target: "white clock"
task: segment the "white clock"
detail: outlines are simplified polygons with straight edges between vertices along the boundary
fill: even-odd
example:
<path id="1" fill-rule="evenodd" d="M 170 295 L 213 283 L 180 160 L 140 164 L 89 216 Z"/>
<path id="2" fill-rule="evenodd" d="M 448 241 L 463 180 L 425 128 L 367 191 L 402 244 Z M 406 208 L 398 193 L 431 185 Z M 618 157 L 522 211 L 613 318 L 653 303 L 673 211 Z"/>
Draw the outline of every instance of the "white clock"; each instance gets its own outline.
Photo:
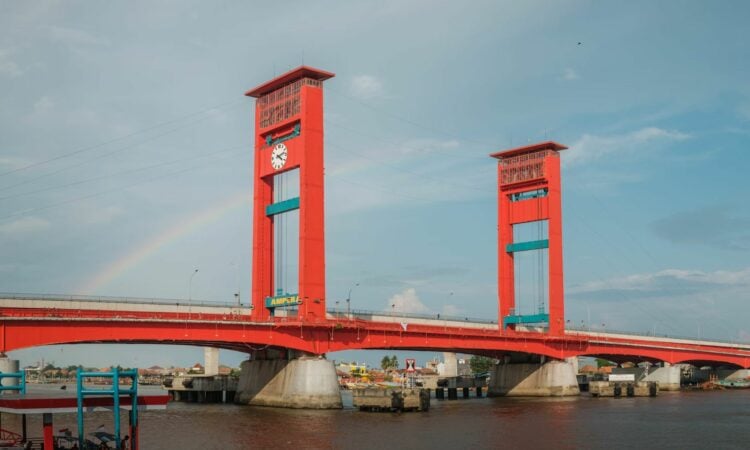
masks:
<path id="1" fill-rule="evenodd" d="M 274 169 L 277 170 L 281 169 L 284 165 L 287 159 L 287 148 L 283 143 L 279 143 L 273 148 L 271 155 L 271 164 Z"/>

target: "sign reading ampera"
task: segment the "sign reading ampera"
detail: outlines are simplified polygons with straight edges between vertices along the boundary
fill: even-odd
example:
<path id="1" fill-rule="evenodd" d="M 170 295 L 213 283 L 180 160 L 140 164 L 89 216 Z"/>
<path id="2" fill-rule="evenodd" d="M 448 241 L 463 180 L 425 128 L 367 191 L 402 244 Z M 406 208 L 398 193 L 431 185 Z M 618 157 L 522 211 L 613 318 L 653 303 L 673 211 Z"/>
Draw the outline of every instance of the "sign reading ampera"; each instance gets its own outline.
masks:
<path id="1" fill-rule="evenodd" d="M 300 304 L 299 299 L 297 294 L 293 294 L 289 295 L 284 295 L 271 297 L 267 297 L 265 301 L 267 308 L 271 308 L 292 306 L 296 306 Z"/>

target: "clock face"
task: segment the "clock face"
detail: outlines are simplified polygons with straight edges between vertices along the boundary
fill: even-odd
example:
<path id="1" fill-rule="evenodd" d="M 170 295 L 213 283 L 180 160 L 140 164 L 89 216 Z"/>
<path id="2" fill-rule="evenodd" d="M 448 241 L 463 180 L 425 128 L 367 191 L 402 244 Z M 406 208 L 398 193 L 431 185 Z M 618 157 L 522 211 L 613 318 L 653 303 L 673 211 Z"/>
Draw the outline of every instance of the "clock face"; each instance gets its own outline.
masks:
<path id="1" fill-rule="evenodd" d="M 287 159 L 287 148 L 283 143 L 279 143 L 273 148 L 271 155 L 271 164 L 274 169 L 277 170 L 281 169 L 284 165 Z"/>

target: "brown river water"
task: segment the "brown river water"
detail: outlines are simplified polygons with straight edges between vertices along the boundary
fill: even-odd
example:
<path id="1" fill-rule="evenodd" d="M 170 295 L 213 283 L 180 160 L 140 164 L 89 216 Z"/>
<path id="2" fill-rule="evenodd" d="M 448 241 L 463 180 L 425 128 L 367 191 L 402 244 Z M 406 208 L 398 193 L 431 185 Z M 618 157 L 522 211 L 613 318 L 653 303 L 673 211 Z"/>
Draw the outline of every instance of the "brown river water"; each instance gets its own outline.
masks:
<path id="1" fill-rule="evenodd" d="M 432 400 L 432 408 L 426 413 L 367 413 L 351 409 L 351 395 L 344 392 L 345 409 L 331 411 L 295 410 L 215 404 L 170 403 L 167 410 L 140 413 L 142 449 L 395 449 L 644 449 L 750 449 L 750 390 L 662 393 L 657 398 L 592 398 L 587 396 L 559 399 L 477 398 L 452 400 Z M 112 415 L 102 412 L 88 414 L 85 421 L 88 432 L 103 424 L 111 429 Z M 61 414 L 54 417 L 56 429 L 67 427 L 76 430 L 76 414 Z M 2 413 L 2 428 L 20 431 L 20 418 Z M 29 436 L 41 436 L 41 417 L 37 415 L 28 417 Z M 122 414 L 122 424 L 127 424 L 127 416 Z"/>

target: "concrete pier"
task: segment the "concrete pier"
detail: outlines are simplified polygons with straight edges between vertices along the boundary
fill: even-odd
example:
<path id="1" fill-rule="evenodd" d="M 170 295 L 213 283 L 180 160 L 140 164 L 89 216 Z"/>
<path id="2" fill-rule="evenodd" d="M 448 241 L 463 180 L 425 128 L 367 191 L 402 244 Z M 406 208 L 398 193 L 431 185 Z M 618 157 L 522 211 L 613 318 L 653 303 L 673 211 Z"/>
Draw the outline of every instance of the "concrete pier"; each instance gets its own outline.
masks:
<path id="1" fill-rule="evenodd" d="M 7 373 L 14 373 L 19 371 L 19 360 L 11 359 L 4 355 L 0 356 L 0 372 Z M 18 386 L 19 382 L 19 378 L 5 378 L 1 381 L 3 386 Z M 0 395 L 4 392 L 10 392 L 17 393 L 17 391 L 0 391 Z"/>
<path id="2" fill-rule="evenodd" d="M 574 396 L 580 394 L 575 371 L 573 364 L 563 361 L 552 361 L 546 362 L 542 359 L 540 363 L 530 362 L 517 362 L 507 361 L 497 365 L 492 369 L 488 391 L 488 396 L 524 396 L 535 397 L 558 396 Z"/>
<path id="3" fill-rule="evenodd" d="M 638 381 L 649 382 L 657 382 L 660 391 L 679 391 L 681 386 L 681 370 L 679 367 L 670 365 L 665 363 L 663 367 L 651 368 L 649 369 L 647 374 L 641 379 Z"/>
<path id="4" fill-rule="evenodd" d="M 335 368 L 332 362 L 319 357 L 304 356 L 294 359 L 265 359 L 245 361 L 241 364 L 241 372 L 235 403 L 262 406 L 293 408 L 326 409 L 339 409 L 343 407 Z"/>

